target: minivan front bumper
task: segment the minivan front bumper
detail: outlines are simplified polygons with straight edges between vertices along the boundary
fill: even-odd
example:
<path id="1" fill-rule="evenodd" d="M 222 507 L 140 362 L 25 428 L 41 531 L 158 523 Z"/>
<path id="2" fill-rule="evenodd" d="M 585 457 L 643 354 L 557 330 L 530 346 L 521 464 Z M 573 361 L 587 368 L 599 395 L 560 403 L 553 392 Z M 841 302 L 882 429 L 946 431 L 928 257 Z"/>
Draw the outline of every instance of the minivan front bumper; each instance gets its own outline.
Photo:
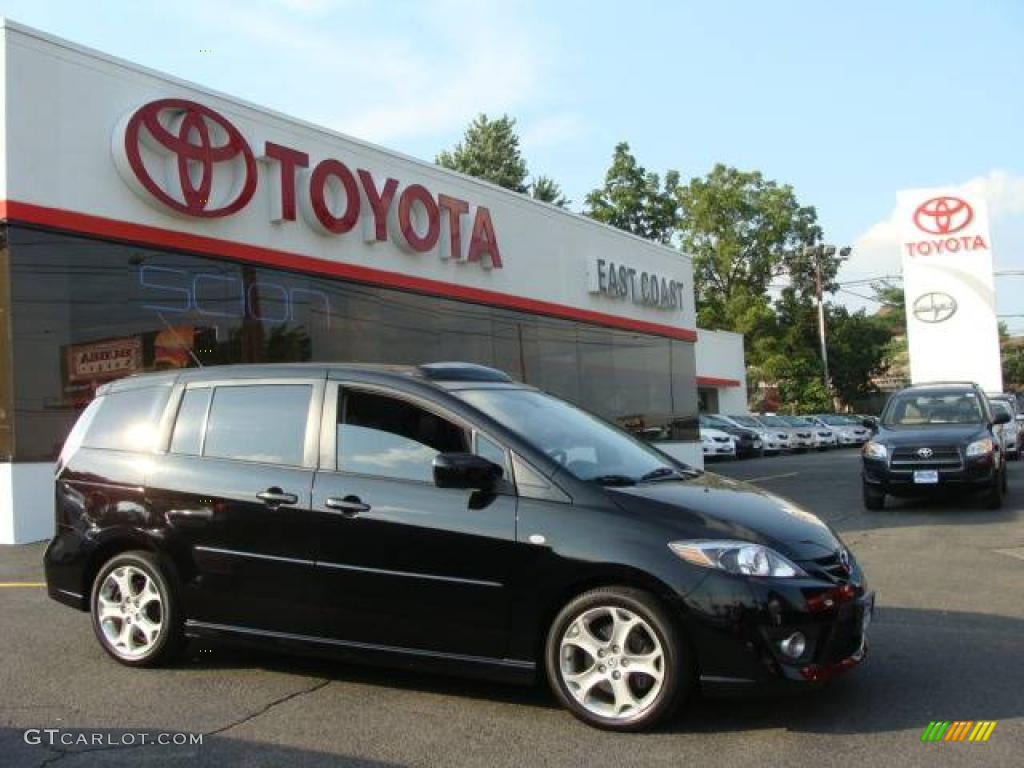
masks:
<path id="1" fill-rule="evenodd" d="M 687 599 L 686 629 L 696 648 L 702 687 L 710 693 L 740 692 L 749 689 L 806 687 L 817 685 L 860 664 L 866 657 L 868 648 L 867 631 L 874 613 L 875 595 L 866 588 L 857 569 L 848 583 L 815 578 L 789 579 L 759 579 L 712 573 Z M 805 649 L 797 656 L 785 652 L 786 641 L 799 632 Z"/>

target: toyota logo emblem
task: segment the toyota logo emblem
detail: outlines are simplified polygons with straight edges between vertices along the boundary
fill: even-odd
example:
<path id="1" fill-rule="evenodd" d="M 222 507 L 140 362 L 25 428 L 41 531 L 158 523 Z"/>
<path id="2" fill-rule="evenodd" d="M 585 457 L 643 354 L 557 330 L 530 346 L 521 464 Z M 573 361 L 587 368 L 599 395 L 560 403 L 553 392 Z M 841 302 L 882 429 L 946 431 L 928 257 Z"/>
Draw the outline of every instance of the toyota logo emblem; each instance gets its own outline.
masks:
<path id="1" fill-rule="evenodd" d="M 216 111 L 192 101 L 172 98 L 149 102 L 125 118 L 115 133 L 113 149 L 118 169 L 129 184 L 144 197 L 149 196 L 176 213 L 197 217 L 212 218 L 227 216 L 244 208 L 252 198 L 257 184 L 257 169 L 253 152 L 239 130 Z"/>
<path id="2" fill-rule="evenodd" d="M 973 209 L 966 201 L 960 198 L 949 196 L 941 196 L 927 200 L 916 209 L 913 215 L 914 224 L 924 232 L 937 235 L 947 235 L 960 231 L 969 225 L 973 218 Z"/>
<path id="3" fill-rule="evenodd" d="M 917 450 L 916 453 L 918 457 L 924 459 L 928 459 L 933 457 L 934 453 L 933 449 L 926 447 L 922 447 Z"/>
<path id="4" fill-rule="evenodd" d="M 943 322 L 951 318 L 956 312 L 958 308 L 956 300 L 950 295 L 939 292 L 929 292 L 918 297 L 913 303 L 912 310 L 914 317 L 922 322 L 933 324 Z"/>

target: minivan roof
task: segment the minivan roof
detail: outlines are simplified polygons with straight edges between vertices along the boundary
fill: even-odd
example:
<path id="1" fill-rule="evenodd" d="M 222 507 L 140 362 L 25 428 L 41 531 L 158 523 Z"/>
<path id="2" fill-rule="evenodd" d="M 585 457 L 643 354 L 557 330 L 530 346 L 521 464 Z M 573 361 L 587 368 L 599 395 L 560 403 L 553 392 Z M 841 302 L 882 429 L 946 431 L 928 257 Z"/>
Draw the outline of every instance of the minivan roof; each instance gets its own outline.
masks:
<path id="1" fill-rule="evenodd" d="M 232 364 L 137 374 L 104 384 L 97 391 L 97 395 L 149 386 L 170 386 L 182 379 L 190 382 L 239 378 L 319 377 L 334 378 L 332 374 L 365 373 L 416 379 L 446 389 L 462 388 L 469 384 L 486 386 L 490 385 L 523 386 L 500 370 L 472 363 L 458 362 L 442 362 L 419 365 L 403 365 L 317 362 Z"/>

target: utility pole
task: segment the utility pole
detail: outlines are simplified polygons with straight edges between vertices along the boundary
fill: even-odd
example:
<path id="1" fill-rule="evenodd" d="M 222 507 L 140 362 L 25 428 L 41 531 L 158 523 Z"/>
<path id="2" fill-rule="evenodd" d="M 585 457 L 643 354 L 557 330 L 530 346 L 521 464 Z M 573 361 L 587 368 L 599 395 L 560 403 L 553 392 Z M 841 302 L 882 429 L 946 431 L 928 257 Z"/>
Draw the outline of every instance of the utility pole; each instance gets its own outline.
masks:
<path id="1" fill-rule="evenodd" d="M 827 347 L 822 276 L 821 271 L 822 259 L 835 257 L 837 249 L 835 245 L 807 245 L 804 250 L 804 256 L 812 259 L 815 272 L 815 290 L 817 303 L 820 349 L 823 366 L 823 378 L 826 391 L 832 393 Z M 853 249 L 847 246 L 839 249 L 839 261 L 846 261 Z"/>

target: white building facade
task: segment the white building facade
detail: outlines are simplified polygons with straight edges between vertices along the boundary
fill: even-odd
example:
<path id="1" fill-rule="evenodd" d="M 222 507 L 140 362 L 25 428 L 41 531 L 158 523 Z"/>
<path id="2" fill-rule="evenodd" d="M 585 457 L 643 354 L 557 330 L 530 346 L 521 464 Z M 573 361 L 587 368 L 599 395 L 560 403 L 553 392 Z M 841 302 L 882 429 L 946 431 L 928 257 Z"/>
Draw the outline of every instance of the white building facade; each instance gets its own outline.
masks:
<path id="1" fill-rule="evenodd" d="M 696 429 L 698 372 L 728 400 L 742 379 L 742 345 L 738 367 L 722 364 L 712 347 L 735 352 L 736 340 L 714 335 L 698 348 L 691 261 L 677 252 L 532 199 L 137 66 L 6 21 L 0 28 L 0 311 L 0 544 L 33 541 L 52 535 L 53 465 L 67 432 L 98 386 L 119 376 L 197 365 L 313 360 L 401 364 L 460 360 L 490 365 L 598 413 L 691 463 L 702 463 Z M 696 357 L 705 352 L 710 368 L 701 370 Z"/>

